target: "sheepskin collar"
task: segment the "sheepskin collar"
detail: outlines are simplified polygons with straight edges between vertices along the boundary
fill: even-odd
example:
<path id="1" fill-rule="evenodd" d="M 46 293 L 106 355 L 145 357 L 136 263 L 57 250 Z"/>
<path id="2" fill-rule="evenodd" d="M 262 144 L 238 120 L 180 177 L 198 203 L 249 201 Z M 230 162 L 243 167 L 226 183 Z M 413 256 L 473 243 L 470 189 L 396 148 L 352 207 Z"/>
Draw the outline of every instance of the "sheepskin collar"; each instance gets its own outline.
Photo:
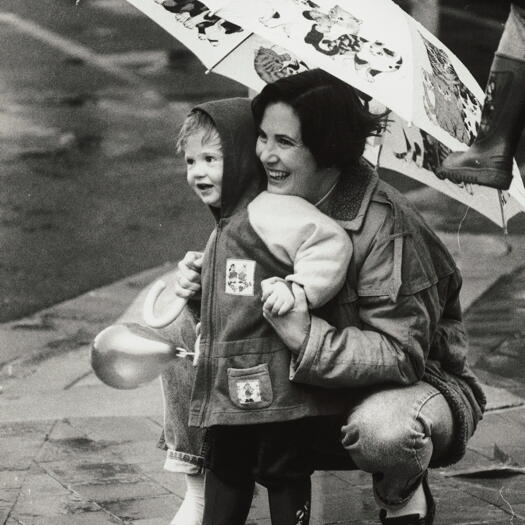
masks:
<path id="1" fill-rule="evenodd" d="M 360 230 L 372 196 L 379 180 L 376 170 L 366 160 L 361 159 L 357 166 L 347 173 L 343 175 L 332 193 L 323 211 L 339 223 L 345 230 L 355 231 Z"/>

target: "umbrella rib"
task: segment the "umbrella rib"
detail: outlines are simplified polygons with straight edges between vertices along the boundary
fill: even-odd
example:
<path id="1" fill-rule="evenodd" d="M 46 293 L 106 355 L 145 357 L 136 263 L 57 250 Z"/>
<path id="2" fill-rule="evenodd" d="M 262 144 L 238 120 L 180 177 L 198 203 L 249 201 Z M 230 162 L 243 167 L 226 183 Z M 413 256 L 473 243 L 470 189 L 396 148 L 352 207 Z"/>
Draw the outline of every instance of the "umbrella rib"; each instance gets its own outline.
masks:
<path id="1" fill-rule="evenodd" d="M 217 61 L 217 62 L 207 69 L 205 73 L 207 74 L 211 72 L 230 55 L 239 47 L 249 38 L 255 33 L 252 32 L 242 40 L 235 46 L 226 54 Z"/>

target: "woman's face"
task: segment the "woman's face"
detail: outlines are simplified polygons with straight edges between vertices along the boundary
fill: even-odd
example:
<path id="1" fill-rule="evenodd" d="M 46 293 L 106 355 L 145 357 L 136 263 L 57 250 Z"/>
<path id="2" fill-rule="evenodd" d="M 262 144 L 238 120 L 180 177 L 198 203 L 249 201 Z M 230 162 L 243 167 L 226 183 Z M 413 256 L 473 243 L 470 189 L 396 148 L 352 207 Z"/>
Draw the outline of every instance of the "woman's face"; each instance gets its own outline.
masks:
<path id="1" fill-rule="evenodd" d="M 267 176 L 268 185 L 267 190 L 272 193 L 295 195 L 302 197 L 314 204 L 321 199 L 336 180 L 329 175 L 334 170 L 319 167 L 311 152 L 302 142 L 300 121 L 292 107 L 285 103 L 277 102 L 267 106 L 261 122 L 256 147 L 256 153 L 263 165 Z"/>

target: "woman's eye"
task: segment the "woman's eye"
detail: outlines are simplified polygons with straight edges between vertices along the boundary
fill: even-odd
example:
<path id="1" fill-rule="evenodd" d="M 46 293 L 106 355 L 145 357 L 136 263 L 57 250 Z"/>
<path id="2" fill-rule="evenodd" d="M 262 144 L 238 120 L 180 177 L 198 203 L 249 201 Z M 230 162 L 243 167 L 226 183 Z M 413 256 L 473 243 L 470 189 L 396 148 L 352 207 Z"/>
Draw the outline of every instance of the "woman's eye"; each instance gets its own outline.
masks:
<path id="1" fill-rule="evenodd" d="M 267 140 L 267 138 L 265 134 L 260 129 L 258 132 L 258 140 L 263 141 L 263 142 Z"/>
<path id="2" fill-rule="evenodd" d="M 288 139 L 284 138 L 279 138 L 278 140 L 278 144 L 282 146 L 290 146 L 293 144 Z"/>

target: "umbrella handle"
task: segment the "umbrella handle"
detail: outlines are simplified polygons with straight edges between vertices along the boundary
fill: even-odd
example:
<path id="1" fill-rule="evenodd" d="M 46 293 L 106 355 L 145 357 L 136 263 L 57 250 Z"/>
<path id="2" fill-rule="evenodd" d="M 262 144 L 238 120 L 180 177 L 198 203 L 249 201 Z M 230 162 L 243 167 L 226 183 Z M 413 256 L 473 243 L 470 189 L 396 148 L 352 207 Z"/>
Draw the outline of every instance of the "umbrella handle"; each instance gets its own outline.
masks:
<path id="1" fill-rule="evenodd" d="M 152 286 L 148 292 L 145 299 L 142 312 L 144 321 L 147 325 L 153 328 L 162 328 L 172 323 L 180 314 L 188 300 L 177 296 L 175 300 L 165 312 L 158 316 L 155 313 L 155 305 L 160 295 L 166 287 L 166 283 L 162 280 L 157 280 Z"/>

